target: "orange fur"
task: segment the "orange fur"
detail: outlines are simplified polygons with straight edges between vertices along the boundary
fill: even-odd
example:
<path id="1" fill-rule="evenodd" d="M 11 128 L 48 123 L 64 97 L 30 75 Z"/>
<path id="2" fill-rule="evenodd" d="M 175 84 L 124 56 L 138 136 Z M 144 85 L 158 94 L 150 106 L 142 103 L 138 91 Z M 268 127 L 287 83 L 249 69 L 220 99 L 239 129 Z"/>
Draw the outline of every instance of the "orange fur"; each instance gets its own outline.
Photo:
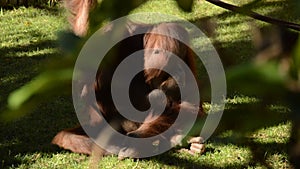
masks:
<path id="1" fill-rule="evenodd" d="M 76 35 L 82 37 L 86 35 L 88 30 L 89 24 L 88 20 L 90 11 L 91 9 L 97 2 L 96 0 L 65 0 L 64 2 L 65 8 L 69 11 L 71 15 L 69 17 L 69 23 L 71 24 L 72 30 Z"/>
<path id="2" fill-rule="evenodd" d="M 165 131 L 173 124 L 177 117 L 180 109 L 184 109 L 186 113 L 192 112 L 192 106 L 185 103 L 180 98 L 180 93 L 179 88 L 175 80 L 169 75 L 161 71 L 150 71 L 146 69 L 143 73 L 139 73 L 131 83 L 133 90 L 129 90 L 129 94 L 132 104 L 140 110 L 146 110 L 150 107 L 148 97 L 160 97 L 150 94 L 156 89 L 160 89 L 164 91 L 167 96 L 166 105 L 166 109 L 161 115 L 154 119 L 151 113 L 156 113 L 154 109 L 150 111 L 148 116 L 143 123 L 132 122 L 124 118 L 117 110 L 114 105 L 111 95 L 111 82 L 114 71 L 121 61 L 130 54 L 143 49 L 158 49 L 165 50 L 178 56 L 187 64 L 195 75 L 195 65 L 194 56 L 189 47 L 181 42 L 168 36 L 170 32 L 181 39 L 183 36 L 185 42 L 189 41 L 187 32 L 180 26 L 174 23 L 162 23 L 157 25 L 149 25 L 147 26 L 138 24 L 131 26 L 127 33 L 134 33 L 134 29 L 145 28 L 149 29 L 146 34 L 132 36 L 122 41 L 113 48 L 104 59 L 108 57 L 108 62 L 102 62 L 106 64 L 100 64 L 97 74 L 94 87 L 98 106 L 105 119 L 108 123 L 114 123 L 113 127 L 122 134 L 134 137 L 144 138 L 157 135 Z M 92 145 L 88 136 L 83 132 L 76 132 L 79 130 L 67 129 L 57 134 L 54 139 L 53 143 L 77 153 L 91 154 Z M 158 64 L 160 67 L 169 66 L 170 64 L 168 59 L 164 59 L 166 53 L 163 52 L 159 55 L 155 57 L 150 53 L 145 52 L 144 57 L 145 67 L 148 64 Z M 89 126 L 94 126 L 102 120 L 95 120 L 91 119 Z M 89 110 L 90 117 L 98 117 L 98 113 L 94 116 L 92 115 L 98 112 Z M 158 34 L 163 32 L 166 36 Z M 171 65 L 176 69 L 176 65 Z M 160 61 L 157 61 L 161 58 L 164 58 Z M 199 114 L 202 109 L 200 108 Z M 182 71 L 178 69 L 177 71 Z"/>

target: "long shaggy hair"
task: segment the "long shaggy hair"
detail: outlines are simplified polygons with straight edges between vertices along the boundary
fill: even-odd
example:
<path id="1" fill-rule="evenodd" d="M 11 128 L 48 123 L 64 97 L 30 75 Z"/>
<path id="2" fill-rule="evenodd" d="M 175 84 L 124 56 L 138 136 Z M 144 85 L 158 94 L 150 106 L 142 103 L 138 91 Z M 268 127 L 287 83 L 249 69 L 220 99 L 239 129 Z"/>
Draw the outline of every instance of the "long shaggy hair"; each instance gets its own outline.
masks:
<path id="1" fill-rule="evenodd" d="M 193 52 L 188 46 L 176 39 L 169 37 L 170 36 L 180 39 L 186 38 L 184 41 L 189 42 L 188 35 L 185 29 L 175 23 L 163 23 L 155 25 L 151 25 L 137 24 L 129 22 L 126 30 L 123 34 L 135 34 L 136 31 L 141 29 L 148 30 L 147 33 L 133 36 L 123 40 L 113 47 L 104 58 L 98 69 L 94 87 L 96 96 L 97 103 L 99 110 L 94 110 L 96 107 L 91 107 L 86 114 L 91 117 L 89 125 L 92 127 L 100 125 L 102 120 L 94 120 L 99 117 L 98 112 L 100 111 L 107 122 L 112 123 L 114 128 L 121 133 L 133 137 L 137 137 L 141 138 L 154 136 L 163 132 L 169 128 L 173 124 L 176 119 L 180 109 L 184 109 L 188 112 L 192 112 L 195 108 L 191 105 L 180 99 L 180 91 L 176 82 L 172 77 L 163 71 L 156 69 L 146 69 L 154 64 L 162 68 L 171 65 L 173 69 L 177 69 L 177 65 L 172 63 L 172 56 L 167 55 L 170 53 L 177 55 L 188 65 L 193 73 L 195 73 L 195 65 Z M 125 58 L 131 54 L 144 48 L 144 72 L 139 73 L 132 81 L 129 91 L 131 102 L 138 110 L 148 110 L 150 106 L 149 99 L 157 100 L 160 96 L 155 91 L 155 89 L 160 89 L 164 91 L 168 99 L 163 101 L 167 106 L 162 114 L 158 117 L 155 116 L 155 110 L 149 112 L 148 116 L 143 123 L 139 123 L 128 120 L 121 115 L 116 108 L 113 102 L 111 94 L 111 82 L 114 71 L 121 62 Z M 91 154 L 93 143 L 80 126 L 71 129 L 67 129 L 62 131 L 56 135 L 52 142 L 63 148 L 68 149 L 74 152 L 87 154 Z M 178 74 L 184 73 L 178 68 Z M 199 116 L 202 109 L 200 107 Z M 162 102 L 157 103 L 162 105 Z"/>
<path id="2" fill-rule="evenodd" d="M 68 18 L 71 25 L 72 30 L 76 36 L 82 37 L 86 35 L 89 27 L 89 21 L 88 23 L 89 18 L 89 14 L 92 8 L 96 5 L 97 1 L 98 0 L 64 0 L 64 5 L 70 14 Z"/>

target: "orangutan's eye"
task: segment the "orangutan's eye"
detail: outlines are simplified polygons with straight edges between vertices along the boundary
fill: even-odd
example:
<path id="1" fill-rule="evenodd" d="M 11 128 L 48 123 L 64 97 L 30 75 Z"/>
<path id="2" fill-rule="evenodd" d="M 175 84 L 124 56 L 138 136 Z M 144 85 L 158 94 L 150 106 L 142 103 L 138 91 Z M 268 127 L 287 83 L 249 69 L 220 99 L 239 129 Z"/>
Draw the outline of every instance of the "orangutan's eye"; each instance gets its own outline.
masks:
<path id="1" fill-rule="evenodd" d="M 154 54 L 159 54 L 160 52 L 157 48 L 155 51 L 154 49 Z"/>

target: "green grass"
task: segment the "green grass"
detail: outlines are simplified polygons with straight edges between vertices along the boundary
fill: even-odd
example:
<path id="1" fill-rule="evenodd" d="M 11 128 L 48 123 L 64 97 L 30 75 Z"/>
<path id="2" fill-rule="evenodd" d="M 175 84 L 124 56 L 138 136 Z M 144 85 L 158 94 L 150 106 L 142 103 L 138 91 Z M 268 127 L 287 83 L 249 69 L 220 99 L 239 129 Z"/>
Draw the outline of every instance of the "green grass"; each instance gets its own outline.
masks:
<path id="1" fill-rule="evenodd" d="M 61 10 L 51 9 L 18 8 L 11 10 L 1 10 L 0 17 L 0 112 L 4 111 L 9 93 L 34 78 L 44 67 L 47 59 L 63 57 L 57 48 L 58 32 L 67 29 L 66 18 Z M 247 134 L 247 138 L 252 142 L 239 140 L 239 135 L 233 131 L 225 131 L 209 139 L 206 145 L 206 152 L 199 156 L 193 156 L 173 150 L 153 158 L 136 160 L 130 159 L 119 161 L 116 156 L 104 157 L 99 164 L 101 168 L 212 168 L 265 168 L 259 161 L 264 160 L 273 168 L 290 168 L 287 153 L 287 142 L 289 138 L 290 122 L 281 122 L 274 126 L 263 127 Z M 50 144 L 51 140 L 56 133 L 62 129 L 74 126 L 77 122 L 76 116 L 74 112 L 71 97 L 59 96 L 52 99 L 44 98 L 49 102 L 38 105 L 32 113 L 13 122 L 0 124 L 0 168 L 89 168 L 89 157 L 62 150 Z M 254 53 L 249 24 L 253 19 L 232 13 L 203 1 L 195 1 L 193 13 L 186 13 L 180 10 L 174 1 L 168 0 L 149 1 L 133 12 L 142 12 L 153 11 L 176 15 L 187 19 L 196 24 L 201 25 L 203 18 L 212 18 L 217 24 L 216 36 L 211 39 L 216 45 L 225 67 L 244 62 L 252 58 Z M 268 0 L 259 2 L 250 6 L 254 10 L 262 14 L 300 23 L 290 14 L 285 0 Z M 227 107 L 228 111 L 236 105 L 260 101 L 255 98 L 247 96 L 234 95 L 227 99 Z M 279 105 L 273 105 L 269 107 L 273 112 L 290 111 Z M 262 159 L 254 159 L 252 152 L 263 154 Z M 255 23 L 260 26 L 267 25 L 261 22 Z M 211 106 L 206 102 L 204 107 L 207 109 Z M 231 0 L 239 5 L 237 1 Z M 245 3 L 250 1 L 242 1 Z"/>

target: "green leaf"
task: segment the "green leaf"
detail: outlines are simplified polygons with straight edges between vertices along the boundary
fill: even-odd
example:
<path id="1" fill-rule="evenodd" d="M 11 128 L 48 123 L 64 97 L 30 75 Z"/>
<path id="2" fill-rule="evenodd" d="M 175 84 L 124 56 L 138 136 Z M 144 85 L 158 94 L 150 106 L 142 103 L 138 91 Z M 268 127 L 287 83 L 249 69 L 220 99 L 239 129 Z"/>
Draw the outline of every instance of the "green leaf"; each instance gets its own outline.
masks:
<path id="1" fill-rule="evenodd" d="M 293 64 L 292 69 L 295 69 L 291 71 L 294 72 L 294 77 L 295 75 L 296 80 L 300 81 L 300 38 L 298 38 L 298 42 L 295 48 L 295 50 L 293 54 Z"/>
<path id="2" fill-rule="evenodd" d="M 284 85 L 285 79 L 280 73 L 278 68 L 278 64 L 275 62 L 269 62 L 259 65 L 252 63 L 245 64 L 237 66 L 231 69 L 226 72 L 228 87 L 230 87 L 230 90 L 241 92 L 244 94 L 262 96 L 266 96 L 274 94 L 281 94 L 283 91 L 285 86 Z"/>
<path id="3" fill-rule="evenodd" d="M 71 69 L 64 69 L 66 70 L 48 71 L 40 74 L 37 78 L 26 85 L 17 90 L 10 94 L 9 98 L 8 99 L 8 108 L 11 109 L 16 109 L 18 108 L 33 96 L 39 93 L 43 93 L 49 91 L 49 92 L 56 86 L 60 83 L 63 83 L 71 80 L 73 70 Z"/>
<path id="4" fill-rule="evenodd" d="M 32 110 L 39 104 L 37 103 L 46 102 L 51 96 L 60 95 L 64 93 L 71 93 L 71 85 L 72 79 L 73 69 L 62 69 L 58 70 L 47 71 L 42 73 L 33 80 L 20 88 L 11 93 L 8 98 L 8 110 L 0 116 L 2 120 L 12 120 L 20 117 L 25 115 Z"/>

